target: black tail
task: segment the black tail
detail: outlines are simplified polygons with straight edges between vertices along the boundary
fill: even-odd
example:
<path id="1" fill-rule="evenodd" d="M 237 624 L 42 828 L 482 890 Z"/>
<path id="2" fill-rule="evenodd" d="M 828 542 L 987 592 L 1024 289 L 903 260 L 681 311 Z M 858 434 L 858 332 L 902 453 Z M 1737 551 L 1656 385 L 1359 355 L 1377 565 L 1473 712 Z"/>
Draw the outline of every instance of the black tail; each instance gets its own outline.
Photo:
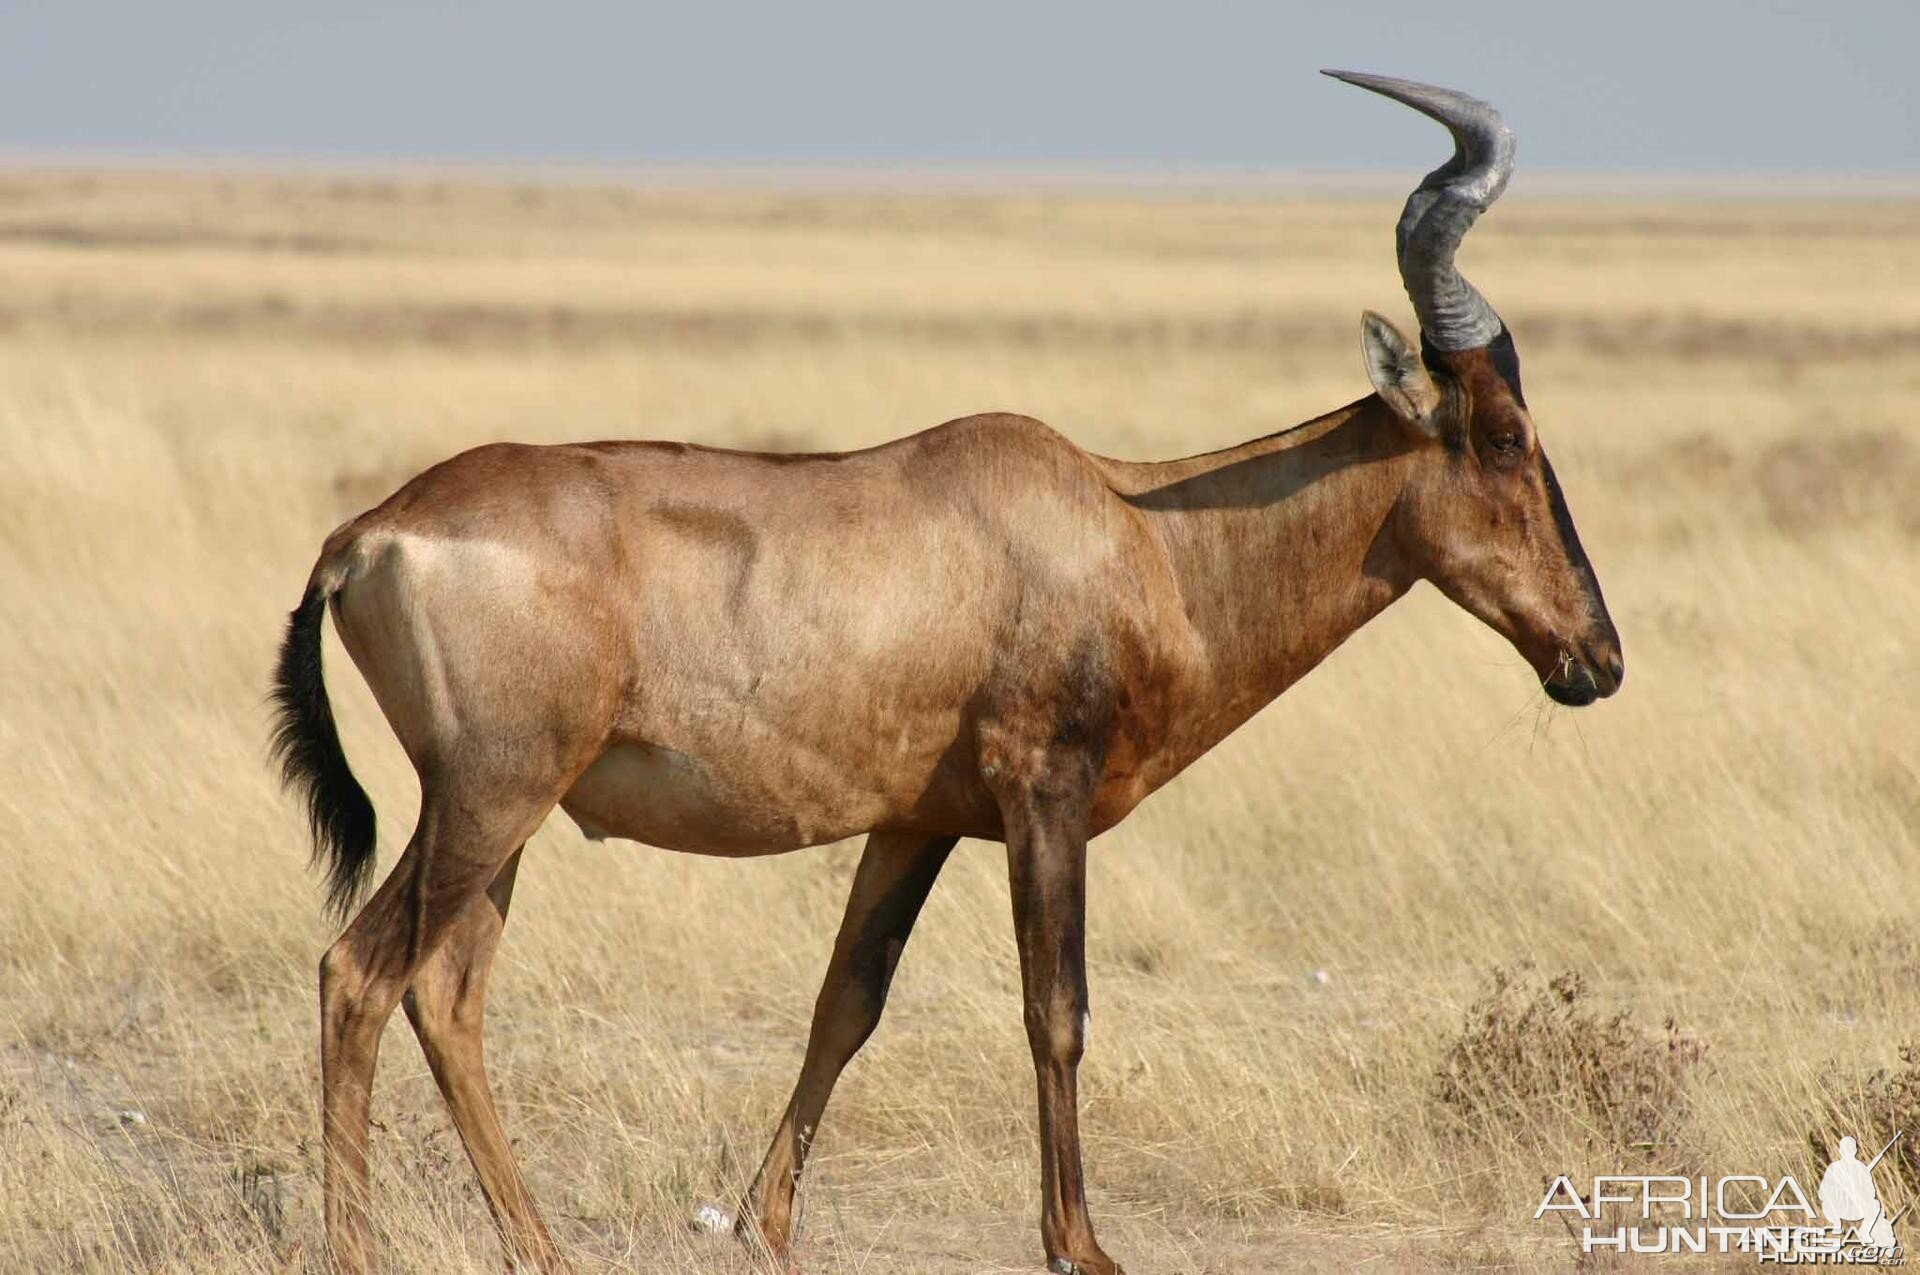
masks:
<path id="1" fill-rule="evenodd" d="M 314 584 L 289 617 L 274 679 L 275 724 L 270 751 L 280 767 L 283 784 L 304 794 L 314 847 L 312 863 L 326 865 L 329 909 L 343 921 L 364 891 L 374 867 L 376 820 L 372 804 L 349 767 L 339 739 L 323 677 L 321 639 L 328 594 Z"/>

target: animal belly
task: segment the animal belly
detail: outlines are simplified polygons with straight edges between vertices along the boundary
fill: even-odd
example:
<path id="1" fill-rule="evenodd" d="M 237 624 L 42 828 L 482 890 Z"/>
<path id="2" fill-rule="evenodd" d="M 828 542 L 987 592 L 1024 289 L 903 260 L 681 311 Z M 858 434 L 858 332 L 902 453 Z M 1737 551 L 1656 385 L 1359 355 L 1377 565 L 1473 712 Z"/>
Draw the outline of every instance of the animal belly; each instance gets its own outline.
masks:
<path id="1" fill-rule="evenodd" d="M 737 776 L 697 756 L 668 747 L 624 743 L 611 748 L 583 773 L 559 804 L 589 838 L 619 837 L 688 853 L 741 857 L 781 853 L 854 835 L 878 825 L 885 816 L 884 804 L 869 794 L 834 791 L 793 782 L 789 776 Z"/>

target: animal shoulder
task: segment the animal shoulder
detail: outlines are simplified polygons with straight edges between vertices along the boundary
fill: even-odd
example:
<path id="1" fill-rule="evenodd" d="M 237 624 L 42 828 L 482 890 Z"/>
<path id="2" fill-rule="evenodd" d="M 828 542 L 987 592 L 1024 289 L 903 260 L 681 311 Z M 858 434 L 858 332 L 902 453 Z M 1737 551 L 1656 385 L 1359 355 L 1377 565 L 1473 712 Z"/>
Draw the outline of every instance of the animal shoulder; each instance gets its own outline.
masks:
<path id="1" fill-rule="evenodd" d="M 1034 418 L 1010 413 L 987 413 L 952 420 L 901 441 L 898 446 L 909 449 L 916 460 L 954 472 L 979 471 L 1004 477 L 1019 473 L 1056 482 L 1063 477 L 1102 482 L 1103 472 L 1094 458 L 1059 431 Z"/>

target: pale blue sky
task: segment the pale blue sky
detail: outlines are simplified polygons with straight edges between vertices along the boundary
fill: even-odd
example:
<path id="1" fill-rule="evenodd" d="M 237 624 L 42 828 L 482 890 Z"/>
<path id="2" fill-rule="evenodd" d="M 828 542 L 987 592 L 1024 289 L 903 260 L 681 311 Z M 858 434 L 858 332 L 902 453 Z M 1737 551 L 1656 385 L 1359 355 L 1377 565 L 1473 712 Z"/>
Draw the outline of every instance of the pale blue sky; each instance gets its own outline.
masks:
<path id="1" fill-rule="evenodd" d="M 1913 61 L 1920 46 L 1920 0 L 1758 0 L 1349 4 L 913 3 L 403 3 L 24 3 L 0 0 L 0 151 L 31 153 L 647 165 L 651 163 L 1372 169 L 1430 165 L 1436 139 L 1397 107 L 1316 75 L 1322 65 L 1374 70 L 1463 87 L 1500 105 L 1520 135 L 1522 161 L 1533 169 L 1920 175 L 1920 98 Z"/>

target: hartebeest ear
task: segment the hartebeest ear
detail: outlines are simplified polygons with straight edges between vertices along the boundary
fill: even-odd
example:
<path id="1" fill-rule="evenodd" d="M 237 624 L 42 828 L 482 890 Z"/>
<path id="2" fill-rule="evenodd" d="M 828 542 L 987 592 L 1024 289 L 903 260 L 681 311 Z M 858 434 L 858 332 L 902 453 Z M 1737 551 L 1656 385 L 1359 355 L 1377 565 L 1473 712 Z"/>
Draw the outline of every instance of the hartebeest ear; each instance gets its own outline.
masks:
<path id="1" fill-rule="evenodd" d="M 1379 396 L 1398 417 L 1426 435 L 1437 436 L 1439 431 L 1434 415 L 1440 404 L 1441 396 L 1422 362 L 1418 349 L 1386 318 L 1376 312 L 1366 311 L 1362 323 L 1363 353 L 1369 378 Z"/>

